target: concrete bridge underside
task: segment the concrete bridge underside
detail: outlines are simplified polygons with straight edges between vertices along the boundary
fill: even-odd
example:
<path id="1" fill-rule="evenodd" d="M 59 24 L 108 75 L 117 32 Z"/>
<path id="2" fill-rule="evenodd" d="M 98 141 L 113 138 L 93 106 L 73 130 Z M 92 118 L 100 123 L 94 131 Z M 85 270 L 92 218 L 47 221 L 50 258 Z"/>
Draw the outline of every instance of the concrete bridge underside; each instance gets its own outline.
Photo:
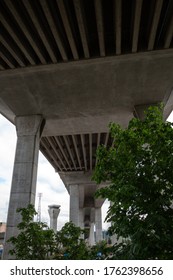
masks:
<path id="1" fill-rule="evenodd" d="M 108 1 L 94 0 L 75 0 L 71 1 L 55 0 L 50 1 L 42 0 L 33 1 L 27 0 L 0 0 L 0 19 L 1 23 L 0 46 L 0 112 L 15 125 L 18 137 L 7 224 L 7 239 L 18 232 L 16 228 L 19 218 L 15 212 L 16 208 L 35 202 L 36 180 L 39 148 L 60 175 L 70 195 L 70 219 L 77 225 L 90 228 L 90 242 L 93 243 L 93 225 L 95 224 L 97 241 L 101 239 L 101 207 L 104 200 L 94 199 L 94 193 L 96 189 L 104 186 L 98 186 L 90 180 L 96 163 L 95 151 L 99 145 L 112 146 L 112 140 L 108 131 L 109 122 L 114 121 L 125 127 L 133 116 L 142 117 L 144 109 L 150 105 L 164 102 L 164 119 L 168 117 L 173 108 L 173 49 L 173 1 L 159 0 L 142 0 L 136 1 L 112 0 Z M 8 249 L 6 245 L 4 258 L 9 258 Z"/>

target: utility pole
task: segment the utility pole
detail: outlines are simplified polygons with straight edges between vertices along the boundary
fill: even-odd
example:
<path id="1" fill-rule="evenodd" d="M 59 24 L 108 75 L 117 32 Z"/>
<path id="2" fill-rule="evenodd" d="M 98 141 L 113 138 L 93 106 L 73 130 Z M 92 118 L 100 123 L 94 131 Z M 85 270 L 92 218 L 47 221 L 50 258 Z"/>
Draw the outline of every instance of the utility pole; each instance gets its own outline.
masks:
<path id="1" fill-rule="evenodd" d="M 38 193 L 39 201 L 38 200 L 38 205 L 37 218 L 37 222 L 41 222 L 41 203 L 42 193 Z"/>

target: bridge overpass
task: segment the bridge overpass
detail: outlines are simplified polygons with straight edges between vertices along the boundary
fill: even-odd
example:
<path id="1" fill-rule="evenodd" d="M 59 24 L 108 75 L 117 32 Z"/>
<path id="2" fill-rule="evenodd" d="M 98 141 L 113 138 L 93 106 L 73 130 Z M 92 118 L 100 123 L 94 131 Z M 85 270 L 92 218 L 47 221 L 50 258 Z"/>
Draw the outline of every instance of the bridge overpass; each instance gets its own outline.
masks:
<path id="1" fill-rule="evenodd" d="M 77 225 L 90 228 L 90 240 L 93 240 L 93 225 L 96 224 L 96 235 L 97 241 L 101 239 L 101 207 L 103 200 L 93 198 L 96 189 L 104 186 L 98 186 L 90 180 L 96 163 L 95 153 L 99 144 L 107 146 L 113 145 L 108 130 L 108 125 L 111 120 L 125 127 L 133 116 L 142 117 L 144 109 L 150 105 L 164 102 L 164 119 L 168 117 L 173 108 L 173 7 L 173 0 L 81 0 L 15 0 L 0 0 L 0 20 L 1 24 L 0 43 L 0 112 L 15 125 L 18 137 L 7 223 L 7 239 L 17 232 L 16 226 L 20 220 L 15 212 L 16 208 L 35 202 L 36 180 L 39 148 L 50 163 L 60 175 L 70 195 L 70 219 Z M 4 258 L 8 258 L 8 246 L 5 247 Z"/>

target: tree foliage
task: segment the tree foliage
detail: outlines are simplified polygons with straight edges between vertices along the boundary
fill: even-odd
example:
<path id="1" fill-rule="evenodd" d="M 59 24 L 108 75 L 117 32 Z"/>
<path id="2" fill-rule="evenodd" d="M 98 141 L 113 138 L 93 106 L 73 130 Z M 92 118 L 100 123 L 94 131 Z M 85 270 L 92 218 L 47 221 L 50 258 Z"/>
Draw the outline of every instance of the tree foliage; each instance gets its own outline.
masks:
<path id="1" fill-rule="evenodd" d="M 84 260 L 88 259 L 89 255 L 89 251 L 85 241 L 82 236 L 84 234 L 84 230 L 83 230 L 79 227 L 75 226 L 72 222 L 67 222 L 62 228 L 56 235 L 56 247 L 54 259 L 63 259 L 80 260 Z"/>
<path id="2" fill-rule="evenodd" d="M 89 247 L 83 237 L 85 231 L 79 227 L 75 226 L 72 222 L 69 222 L 64 225 L 61 230 L 56 233 L 53 230 L 49 229 L 46 223 L 34 222 L 34 217 L 37 213 L 34 208 L 34 206 L 30 204 L 27 208 L 23 208 L 17 209 L 17 212 L 21 214 L 23 220 L 18 224 L 19 233 L 16 237 L 12 237 L 7 241 L 12 243 L 13 248 L 9 253 L 19 260 L 37 260 L 52 259 L 67 260 L 65 259 L 74 260 L 79 260 L 96 259 L 99 251 L 102 256 L 106 256 L 105 243 L 96 245 L 97 246 Z"/>
<path id="3" fill-rule="evenodd" d="M 12 237 L 7 241 L 12 243 L 13 249 L 8 252 L 12 255 L 15 255 L 16 259 L 21 260 L 41 260 L 48 259 L 50 255 L 54 252 L 55 243 L 54 238 L 54 234 L 53 230 L 49 229 L 46 223 L 38 222 L 34 222 L 33 219 L 37 213 L 34 208 L 35 207 L 31 204 L 26 208 L 20 208 L 16 211 L 21 214 L 23 220 L 19 223 L 18 228 L 20 232 L 17 237 Z"/>
<path id="4" fill-rule="evenodd" d="M 97 152 L 97 165 L 95 170 L 94 179 L 97 183 L 107 182 L 107 187 L 103 188 L 98 191 L 97 196 L 101 196 L 107 198 L 111 201 L 106 220 L 111 223 L 110 232 L 119 236 L 123 237 L 123 241 L 114 247 L 114 257 L 132 259 L 173 259 L 173 160 L 173 133 L 172 124 L 168 122 L 164 122 L 162 116 L 162 106 L 160 107 L 151 107 L 146 111 L 144 121 L 133 118 L 126 129 L 121 128 L 118 124 L 110 123 L 110 132 L 114 141 L 114 146 L 109 148 L 104 146 L 100 146 Z"/>

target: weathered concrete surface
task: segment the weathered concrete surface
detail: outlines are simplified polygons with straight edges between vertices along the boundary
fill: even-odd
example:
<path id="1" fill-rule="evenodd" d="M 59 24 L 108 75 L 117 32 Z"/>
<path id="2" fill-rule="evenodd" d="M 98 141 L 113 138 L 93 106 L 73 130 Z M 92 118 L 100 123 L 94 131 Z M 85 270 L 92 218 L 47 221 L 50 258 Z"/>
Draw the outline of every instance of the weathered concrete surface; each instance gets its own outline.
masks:
<path id="1" fill-rule="evenodd" d="M 111 121 L 115 121 L 123 125 L 127 125 L 129 119 L 133 116 L 134 106 L 139 105 L 152 104 L 162 101 L 169 104 L 167 104 L 165 115 L 168 116 L 173 107 L 172 99 L 169 99 L 173 85 L 172 75 L 173 69 L 173 50 L 165 50 L 102 58 L 61 64 L 31 67 L 23 69 L 9 70 L 0 73 L 0 97 L 2 102 L 0 107 L 1 113 L 13 121 L 16 115 L 41 114 L 46 120 L 46 124 L 43 135 L 62 135 L 76 133 L 107 131 L 107 124 Z"/>
<path id="2" fill-rule="evenodd" d="M 96 234 L 96 242 L 98 242 L 102 240 L 103 239 L 102 234 L 102 215 L 101 208 L 95 208 L 95 218 Z"/>
<path id="3" fill-rule="evenodd" d="M 7 227 L 5 240 L 7 240 L 12 236 L 16 236 L 19 231 L 17 228 L 18 223 L 21 221 L 21 215 L 16 213 L 17 208 L 23 208 L 27 207 L 30 203 L 34 205 L 35 203 L 36 183 L 37 173 L 38 157 L 40 137 L 40 130 L 43 120 L 42 116 L 38 115 L 34 115 L 32 116 L 16 117 L 17 142 L 15 159 L 13 173 L 11 190 L 9 206 L 7 222 Z M 5 243 L 5 247 L 3 255 L 3 259 L 7 259 L 10 257 L 8 253 L 12 247 L 10 243 Z"/>
<path id="4" fill-rule="evenodd" d="M 86 172 L 80 171 L 78 172 L 61 172 L 59 173 L 60 177 L 64 183 L 66 188 L 70 195 L 71 186 L 73 186 L 78 185 L 78 189 L 79 195 L 78 193 L 79 201 L 79 207 L 81 208 L 85 208 L 89 207 L 90 208 L 94 207 L 98 208 L 101 207 L 104 202 L 104 199 L 98 198 L 94 198 L 95 191 L 102 187 L 104 187 L 104 184 L 98 185 L 93 181 L 92 180 L 92 172 Z"/>
<path id="5" fill-rule="evenodd" d="M 76 183 L 76 185 L 70 185 L 70 221 L 74 223 L 77 226 L 79 226 L 79 187 Z"/>

